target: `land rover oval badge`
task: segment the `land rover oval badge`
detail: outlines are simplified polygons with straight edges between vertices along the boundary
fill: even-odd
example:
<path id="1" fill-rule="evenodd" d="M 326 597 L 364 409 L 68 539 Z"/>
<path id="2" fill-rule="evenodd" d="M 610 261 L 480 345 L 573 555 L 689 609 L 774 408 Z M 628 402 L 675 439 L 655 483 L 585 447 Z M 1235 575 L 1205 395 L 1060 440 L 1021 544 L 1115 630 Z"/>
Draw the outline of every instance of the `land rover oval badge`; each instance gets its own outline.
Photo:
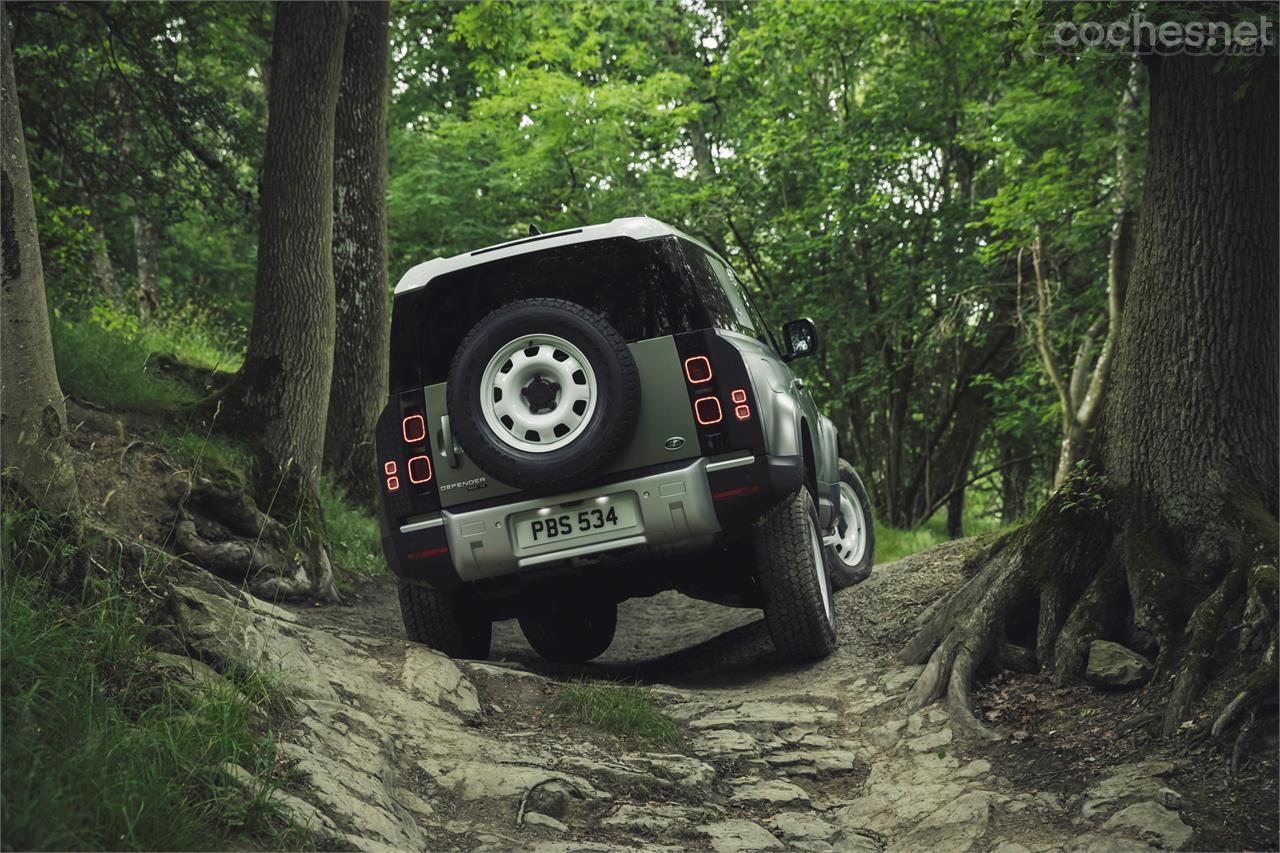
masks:
<path id="1" fill-rule="evenodd" d="M 678 436 L 674 436 L 664 441 L 664 446 L 667 450 L 672 451 L 678 450 L 683 447 L 685 443 L 685 438 Z"/>

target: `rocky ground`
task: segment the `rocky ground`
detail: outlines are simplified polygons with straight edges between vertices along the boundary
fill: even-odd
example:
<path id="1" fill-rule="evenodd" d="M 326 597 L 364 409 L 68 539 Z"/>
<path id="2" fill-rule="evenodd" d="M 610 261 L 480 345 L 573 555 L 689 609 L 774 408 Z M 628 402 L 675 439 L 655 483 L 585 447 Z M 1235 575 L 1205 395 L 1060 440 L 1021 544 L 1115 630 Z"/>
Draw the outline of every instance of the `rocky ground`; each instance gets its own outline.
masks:
<path id="1" fill-rule="evenodd" d="M 939 706 L 907 715 L 902 701 L 918 669 L 898 665 L 892 656 L 925 606 L 958 584 L 969 544 L 961 541 L 876 570 L 870 580 L 839 595 L 842 645 L 830 659 L 805 667 L 775 662 L 759 613 L 712 606 L 668 594 L 624 604 L 617 643 L 596 664 L 578 668 L 548 667 L 527 648 L 514 624 L 498 625 L 493 662 L 454 661 L 405 641 L 391 584 L 386 580 L 360 590 L 353 606 L 281 609 L 200 573 L 183 575 L 171 595 L 172 610 L 188 651 L 218 669 L 241 664 L 275 672 L 293 707 L 279 747 L 293 780 L 280 802 L 334 846 L 359 849 L 602 850 L 628 847 L 717 850 L 988 851 L 1202 849 L 1275 845 L 1274 761 L 1259 771 L 1270 778 L 1270 809 L 1247 797 L 1240 820 L 1258 825 L 1252 830 L 1196 823 L 1197 809 L 1179 783 L 1191 758 L 1170 760 L 1145 748 L 1111 753 L 1105 762 L 1058 757 L 1059 771 L 1033 773 L 1026 756 L 1044 753 L 1039 729 L 998 744 L 963 739 Z M 553 711 L 557 682 L 567 678 L 626 680 L 649 684 L 663 711 L 681 724 L 683 740 L 678 750 L 650 751 L 601 733 L 565 725 Z M 990 693 L 1011 716 L 1026 710 Z"/>

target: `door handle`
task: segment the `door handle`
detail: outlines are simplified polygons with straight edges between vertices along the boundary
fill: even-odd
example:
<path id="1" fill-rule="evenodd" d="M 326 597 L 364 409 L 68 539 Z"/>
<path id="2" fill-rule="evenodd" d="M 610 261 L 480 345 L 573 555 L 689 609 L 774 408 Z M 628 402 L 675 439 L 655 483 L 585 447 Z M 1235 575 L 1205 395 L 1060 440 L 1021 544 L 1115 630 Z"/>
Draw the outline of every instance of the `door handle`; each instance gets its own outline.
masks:
<path id="1" fill-rule="evenodd" d="M 801 389 L 805 388 L 805 384 L 802 379 L 798 378 L 793 379 L 792 387 Z"/>

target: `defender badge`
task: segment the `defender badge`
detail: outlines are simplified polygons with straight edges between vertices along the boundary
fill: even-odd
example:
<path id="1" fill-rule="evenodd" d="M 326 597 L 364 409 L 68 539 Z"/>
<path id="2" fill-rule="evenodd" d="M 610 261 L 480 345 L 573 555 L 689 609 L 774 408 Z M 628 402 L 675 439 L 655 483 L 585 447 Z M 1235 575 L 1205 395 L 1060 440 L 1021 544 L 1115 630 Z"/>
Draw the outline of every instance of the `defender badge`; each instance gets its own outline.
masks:
<path id="1" fill-rule="evenodd" d="M 678 450 L 683 447 L 685 443 L 685 438 L 678 436 L 674 436 L 664 441 L 664 446 L 667 450 L 672 451 Z"/>

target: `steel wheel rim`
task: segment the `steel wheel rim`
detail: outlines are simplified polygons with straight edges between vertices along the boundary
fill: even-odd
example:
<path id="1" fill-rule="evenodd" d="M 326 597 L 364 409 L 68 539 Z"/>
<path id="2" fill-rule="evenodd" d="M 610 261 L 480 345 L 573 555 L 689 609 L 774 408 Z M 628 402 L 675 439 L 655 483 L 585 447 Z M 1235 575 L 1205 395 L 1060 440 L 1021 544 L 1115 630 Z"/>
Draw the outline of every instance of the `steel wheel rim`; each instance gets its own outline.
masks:
<path id="1" fill-rule="evenodd" d="M 837 534 L 838 538 L 833 547 L 837 556 L 844 565 L 856 568 L 864 558 L 866 549 L 866 518 L 861 504 L 850 483 L 840 482 L 840 513 L 837 523 Z"/>
<path id="2" fill-rule="evenodd" d="M 812 552 L 812 559 L 818 587 L 820 591 L 824 611 L 828 623 L 834 624 L 834 617 L 830 586 L 822 551 L 822 542 L 816 525 L 811 518 L 809 524 Z"/>
<path id="3" fill-rule="evenodd" d="M 483 371 L 479 390 L 481 411 L 490 430 L 507 446 L 527 452 L 544 453 L 559 449 L 574 441 L 591 423 L 598 397 L 598 386 L 592 366 L 580 349 L 561 337 L 549 334 L 532 334 L 513 339 L 498 349 Z"/>

